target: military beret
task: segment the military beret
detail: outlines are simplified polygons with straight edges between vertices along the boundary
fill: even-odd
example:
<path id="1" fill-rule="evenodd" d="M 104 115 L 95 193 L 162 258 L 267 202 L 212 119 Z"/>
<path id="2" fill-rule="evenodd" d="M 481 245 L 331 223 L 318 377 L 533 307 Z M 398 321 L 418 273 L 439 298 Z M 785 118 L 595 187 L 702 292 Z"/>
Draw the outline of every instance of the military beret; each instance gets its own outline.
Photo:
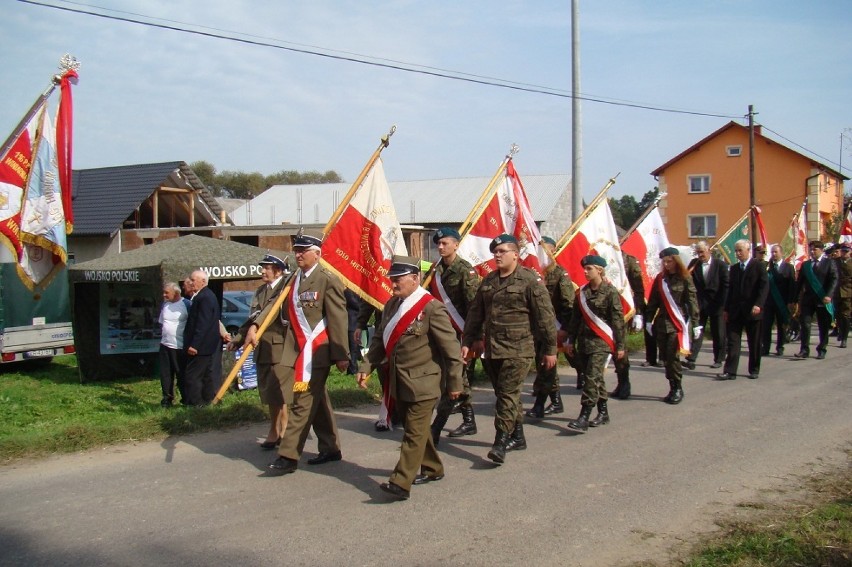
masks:
<path id="1" fill-rule="evenodd" d="M 679 251 L 674 247 L 667 247 L 660 251 L 659 256 L 661 259 L 667 256 L 679 256 Z"/>
<path id="2" fill-rule="evenodd" d="M 433 243 L 437 244 L 440 239 L 447 237 L 460 241 L 461 237 L 460 233 L 456 230 L 450 227 L 442 227 L 437 230 L 432 239 Z"/>
<path id="3" fill-rule="evenodd" d="M 293 248 L 308 248 L 315 247 L 320 248 L 322 244 L 322 235 L 304 233 L 300 228 L 300 232 L 295 237 L 293 243 Z"/>
<path id="4" fill-rule="evenodd" d="M 556 241 L 552 238 L 548 236 L 543 236 L 541 239 L 542 242 L 555 246 L 556 245 Z"/>
<path id="5" fill-rule="evenodd" d="M 812 241 L 808 243 L 810 248 L 815 248 L 824 249 L 824 245 L 823 242 L 814 240 L 816 241 Z"/>
<path id="6" fill-rule="evenodd" d="M 603 257 L 596 255 L 588 255 L 583 257 L 580 262 L 582 267 L 586 267 L 588 265 L 595 265 L 604 268 L 607 266 L 607 262 Z"/>
<path id="7" fill-rule="evenodd" d="M 511 243 L 517 246 L 518 242 L 516 238 L 509 234 L 504 233 L 499 235 L 493 239 L 489 246 L 489 250 L 493 253 L 496 247 L 502 244 L 507 243 Z"/>
<path id="8" fill-rule="evenodd" d="M 406 256 L 393 256 L 392 263 L 388 273 L 388 277 L 397 277 L 409 274 L 416 274 L 420 273 L 420 259 L 418 258 Z"/>
<path id="9" fill-rule="evenodd" d="M 263 259 L 258 262 L 259 265 L 271 265 L 276 266 L 282 270 L 288 270 L 289 268 L 288 263 L 276 256 L 271 254 L 266 254 Z"/>

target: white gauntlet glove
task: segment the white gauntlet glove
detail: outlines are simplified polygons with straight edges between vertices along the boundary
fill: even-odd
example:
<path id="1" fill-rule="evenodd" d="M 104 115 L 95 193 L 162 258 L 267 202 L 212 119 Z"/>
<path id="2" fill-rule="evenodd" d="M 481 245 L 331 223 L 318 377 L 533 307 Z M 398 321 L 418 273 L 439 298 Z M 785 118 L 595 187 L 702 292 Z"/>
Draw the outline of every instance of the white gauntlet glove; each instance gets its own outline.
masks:
<path id="1" fill-rule="evenodd" d="M 634 316 L 632 325 L 632 329 L 637 332 L 642 330 L 643 326 L 643 319 L 642 315 L 636 315 Z"/>
<path id="2" fill-rule="evenodd" d="M 699 326 L 697 326 L 693 328 L 693 339 L 696 340 L 700 337 L 703 330 L 703 327 Z"/>
<path id="3" fill-rule="evenodd" d="M 653 335 L 653 324 L 650 322 L 646 323 L 645 324 L 645 328 L 646 332 L 650 335 Z"/>

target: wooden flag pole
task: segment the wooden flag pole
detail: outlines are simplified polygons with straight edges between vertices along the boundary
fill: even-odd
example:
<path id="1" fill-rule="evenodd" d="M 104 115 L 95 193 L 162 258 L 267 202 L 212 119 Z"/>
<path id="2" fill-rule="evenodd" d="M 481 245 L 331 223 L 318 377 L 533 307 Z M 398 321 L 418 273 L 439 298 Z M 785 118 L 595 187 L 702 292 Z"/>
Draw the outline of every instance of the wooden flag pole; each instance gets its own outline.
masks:
<path id="1" fill-rule="evenodd" d="M 594 209 L 605 196 L 609 188 L 616 183 L 616 178 L 620 175 L 620 171 L 614 177 L 610 178 L 606 185 L 602 188 L 589 205 L 577 219 L 572 224 L 569 228 L 557 242 L 556 251 L 554 255 L 558 257 L 570 241 L 579 226 L 591 213 Z"/>
<path id="2" fill-rule="evenodd" d="M 345 197 L 324 228 L 323 233 L 327 234 L 329 230 L 337 221 L 385 147 L 388 147 L 390 138 L 396 132 L 396 126 L 392 126 L 388 134 L 382 138 L 379 146 L 372 155 Z M 267 328 L 278 315 L 279 310 L 288 296 L 294 279 L 301 272 L 297 269 L 289 278 L 284 288 L 277 297 L 264 321 L 260 325 L 256 333 L 256 339 L 259 340 Z M 223 382 L 212 403 L 216 404 L 222 399 L 245 361 L 254 349 L 253 345 L 248 344 L 244 346 L 242 354 Z"/>
<path id="3" fill-rule="evenodd" d="M 624 236 L 620 240 L 620 244 L 623 244 L 629 237 L 656 207 L 658 207 L 660 201 L 667 196 L 667 193 L 661 193 L 655 200 L 643 213 L 634 223 L 627 231 Z"/>

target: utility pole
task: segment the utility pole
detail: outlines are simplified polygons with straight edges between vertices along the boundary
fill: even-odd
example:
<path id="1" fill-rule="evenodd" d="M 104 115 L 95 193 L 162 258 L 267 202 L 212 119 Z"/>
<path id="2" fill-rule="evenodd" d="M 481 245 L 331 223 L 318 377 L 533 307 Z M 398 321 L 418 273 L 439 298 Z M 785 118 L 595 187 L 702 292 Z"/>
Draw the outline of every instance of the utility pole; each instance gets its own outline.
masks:
<path id="1" fill-rule="evenodd" d="M 755 218 L 753 208 L 756 204 L 755 191 L 754 160 L 754 110 L 753 105 L 748 105 L 749 134 L 749 179 L 750 201 L 750 210 L 751 214 L 750 223 L 750 231 L 752 246 L 753 249 L 757 239 Z"/>
<path id="2" fill-rule="evenodd" d="M 579 0 L 572 0 L 572 127 L 572 222 L 579 218 L 583 211 L 582 198 L 582 154 L 580 93 L 580 49 L 579 12 Z"/>

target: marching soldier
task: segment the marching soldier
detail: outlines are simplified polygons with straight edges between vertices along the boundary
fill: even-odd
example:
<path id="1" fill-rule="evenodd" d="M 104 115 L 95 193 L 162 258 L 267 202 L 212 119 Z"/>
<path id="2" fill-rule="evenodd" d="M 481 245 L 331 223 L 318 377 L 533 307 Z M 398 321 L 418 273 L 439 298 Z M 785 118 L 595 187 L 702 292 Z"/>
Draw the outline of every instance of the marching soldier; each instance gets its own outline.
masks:
<path id="1" fill-rule="evenodd" d="M 635 331 L 643 331 L 643 314 L 645 305 L 644 286 L 641 270 L 637 258 L 622 251 L 622 257 L 633 298 L 635 312 L 632 318 L 632 325 Z M 622 400 L 628 399 L 631 393 L 631 387 L 629 377 L 629 356 L 614 359 L 614 365 L 617 378 L 617 386 L 608 396 Z"/>
<path id="2" fill-rule="evenodd" d="M 835 301 L 835 311 L 838 333 L 837 339 L 839 342 L 839 348 L 846 348 L 850 325 L 850 317 L 852 309 L 852 260 L 850 257 L 850 243 L 846 243 L 836 246 L 840 256 L 835 260 L 839 277 L 837 291 Z"/>

